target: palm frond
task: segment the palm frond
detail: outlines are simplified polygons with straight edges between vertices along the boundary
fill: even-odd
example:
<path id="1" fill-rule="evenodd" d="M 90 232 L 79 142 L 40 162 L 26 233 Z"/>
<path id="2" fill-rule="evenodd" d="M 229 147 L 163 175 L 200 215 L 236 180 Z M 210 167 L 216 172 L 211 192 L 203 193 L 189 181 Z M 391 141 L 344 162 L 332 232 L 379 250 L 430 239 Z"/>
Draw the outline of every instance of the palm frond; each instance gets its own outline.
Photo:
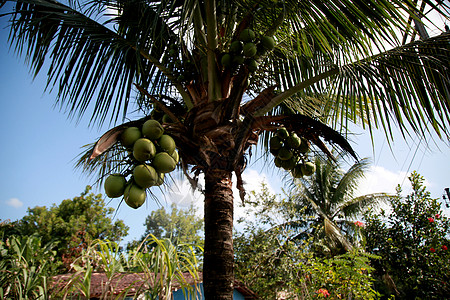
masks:
<path id="1" fill-rule="evenodd" d="M 75 168 L 81 169 L 83 173 L 90 175 L 95 179 L 97 184 L 101 184 L 109 174 L 120 173 L 128 175 L 131 172 L 128 170 L 130 165 L 129 158 L 126 151 L 123 151 L 121 145 L 115 144 L 106 151 L 92 159 L 91 158 L 93 149 L 95 148 L 96 143 L 94 143 L 83 146 L 84 150 L 79 156 L 75 164 Z"/>
<path id="2" fill-rule="evenodd" d="M 102 23 L 97 22 L 91 15 L 86 15 L 75 9 L 52 0 L 42 1 L 18 1 L 12 14 L 10 40 L 17 52 L 25 54 L 35 75 L 43 68 L 45 61 L 49 60 L 47 88 L 58 87 L 58 103 L 66 108 L 70 115 L 80 117 L 88 111 L 92 111 L 91 122 L 103 123 L 109 114 L 111 123 L 117 121 L 120 117 L 125 118 L 133 93 L 133 83 L 137 82 L 143 87 L 166 94 L 174 90 L 172 82 L 177 82 L 164 67 L 164 52 L 169 44 L 177 42 L 177 36 L 161 17 L 154 7 L 146 6 L 141 1 L 117 2 L 113 8 L 120 13 Z M 92 1 L 87 11 L 102 10 L 104 3 Z M 113 2 L 107 2 L 111 8 Z M 140 14 L 136 15 L 137 10 Z"/>
<path id="3" fill-rule="evenodd" d="M 347 251 L 352 249 L 352 245 L 345 237 L 342 233 L 340 229 L 334 222 L 330 217 L 329 213 L 323 205 L 323 203 L 320 205 L 314 201 L 318 198 L 312 198 L 305 197 L 305 198 L 313 209 L 315 214 L 319 216 L 319 220 L 323 220 L 323 229 L 326 236 L 335 245 L 340 245 Z"/>
<path id="4" fill-rule="evenodd" d="M 326 218 L 324 220 L 324 230 L 327 238 L 329 238 L 335 246 L 342 246 L 346 251 L 350 251 L 353 247 L 352 245 L 342 233 L 338 226 L 332 221 L 330 219 Z"/>
<path id="5" fill-rule="evenodd" d="M 328 142 L 334 146 L 339 146 L 342 150 L 351 155 L 357 160 L 357 156 L 348 141 L 340 133 L 323 123 L 306 115 L 296 114 L 288 114 L 281 116 L 265 116 L 254 118 L 252 129 L 261 129 L 270 131 L 274 131 L 281 126 L 283 126 L 290 131 L 294 132 L 308 140 L 319 148 L 325 154 L 332 159 L 334 159 L 332 154 L 325 144 L 324 141 Z M 244 105 L 243 110 L 252 108 Z M 265 145 L 267 149 L 267 143 L 268 137 L 266 137 Z"/>
<path id="6" fill-rule="evenodd" d="M 371 193 L 373 194 L 368 194 L 356 197 L 342 204 L 343 205 L 336 210 L 338 211 L 342 211 L 344 215 L 351 217 L 357 215 L 366 210 L 370 207 L 376 207 L 385 204 L 389 203 L 393 195 L 386 193 Z"/>
<path id="7" fill-rule="evenodd" d="M 450 111 L 450 33 L 444 33 L 439 36 L 422 41 L 417 41 L 342 67 L 334 84 L 334 93 L 337 112 L 349 109 L 353 110 L 357 107 L 366 113 L 359 115 L 363 122 L 370 123 L 377 127 L 383 127 L 386 133 L 390 133 L 392 122 L 396 123 L 405 135 L 411 128 L 416 134 L 423 135 L 427 132 L 434 131 L 441 138 L 449 135 Z"/>
<path id="8" fill-rule="evenodd" d="M 365 158 L 360 160 L 351 166 L 345 173 L 343 171 L 341 177 L 335 188 L 332 199 L 330 199 L 330 202 L 335 203 L 342 203 L 342 199 L 351 199 L 358 186 L 359 181 L 364 177 L 364 174 L 367 170 L 369 166 L 370 162 L 368 158 Z M 333 166 L 333 168 L 337 168 L 337 166 Z M 333 162 L 326 162 L 331 164 Z"/>

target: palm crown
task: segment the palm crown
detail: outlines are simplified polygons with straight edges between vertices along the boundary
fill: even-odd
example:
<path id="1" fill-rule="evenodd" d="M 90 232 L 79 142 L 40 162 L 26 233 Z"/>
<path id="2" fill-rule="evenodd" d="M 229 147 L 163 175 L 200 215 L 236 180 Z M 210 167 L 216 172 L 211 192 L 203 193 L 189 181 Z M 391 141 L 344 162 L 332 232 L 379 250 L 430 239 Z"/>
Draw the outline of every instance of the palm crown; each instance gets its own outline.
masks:
<path id="1" fill-rule="evenodd" d="M 341 170 L 341 165 L 330 159 L 325 160 L 318 156 L 315 160 L 316 169 L 314 175 L 308 178 L 302 178 L 293 188 L 291 199 L 298 211 L 301 208 L 306 216 L 313 217 L 310 221 L 307 231 L 301 231 L 292 239 L 307 238 L 313 236 L 317 242 L 328 249 L 325 251 L 337 251 L 348 250 L 352 248 L 351 236 L 355 229 L 355 218 L 361 217 L 363 212 L 370 207 L 376 206 L 387 202 L 394 195 L 389 195 L 385 193 L 375 193 L 356 196 L 362 178 L 369 165 L 369 159 L 363 159 L 355 163 L 347 171 Z M 290 222 L 290 227 L 305 226 L 305 222 L 300 221 L 298 222 Z"/>
<path id="2" fill-rule="evenodd" d="M 245 168 L 247 150 L 257 142 L 261 133 L 274 131 L 283 126 L 331 156 L 325 142 L 330 142 L 357 157 L 345 138 L 326 124 L 346 126 L 348 121 L 360 121 L 371 128 L 382 127 L 388 135 L 393 124 L 421 135 L 432 130 L 442 137 L 448 135 L 450 109 L 449 82 L 450 33 L 443 33 L 436 37 L 401 44 L 396 35 L 396 31 L 407 32 L 413 19 L 419 25 L 426 5 L 443 14 L 441 1 L 425 0 L 419 9 L 414 1 L 404 0 L 327 1 L 261 0 L 204 0 L 171 1 L 115 0 L 69 1 L 66 5 L 53 0 L 18 0 L 11 12 L 11 40 L 16 50 L 28 58 L 35 74 L 45 66 L 48 70 L 48 88 L 57 87 L 59 104 L 79 118 L 90 111 L 92 123 L 101 124 L 108 120 L 113 123 L 122 121 L 128 116 L 135 98 L 141 119 L 122 124 L 109 131 L 80 159 L 88 172 L 99 170 L 101 176 L 126 167 L 127 154 L 116 141 L 127 127 L 141 125 L 156 114 L 165 113 L 172 121 L 163 125 L 177 143 L 183 170 L 191 170 L 194 174 L 205 173 L 205 234 L 210 236 L 208 221 L 220 216 L 208 215 L 210 198 L 221 204 L 232 201 L 230 172 L 236 172 L 238 186 L 244 196 L 241 174 Z M 211 248 L 227 247 L 231 244 L 209 246 L 208 237 L 205 242 L 205 269 Z M 232 227 L 232 204 L 223 216 Z M 227 228 L 228 236 L 222 240 L 231 240 L 231 229 Z M 250 28 L 255 35 L 242 36 Z M 225 289 L 232 285 L 222 280 Z M 211 286 L 206 277 L 204 286 Z M 232 244 L 228 259 L 232 259 Z"/>

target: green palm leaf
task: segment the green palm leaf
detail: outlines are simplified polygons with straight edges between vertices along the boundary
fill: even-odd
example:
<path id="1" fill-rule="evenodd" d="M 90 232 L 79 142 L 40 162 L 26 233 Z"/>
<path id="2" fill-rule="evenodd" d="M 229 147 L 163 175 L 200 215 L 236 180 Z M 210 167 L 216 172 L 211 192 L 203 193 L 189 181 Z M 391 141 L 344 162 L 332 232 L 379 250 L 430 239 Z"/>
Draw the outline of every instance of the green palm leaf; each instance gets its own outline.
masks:
<path id="1" fill-rule="evenodd" d="M 137 83 L 147 89 L 161 93 L 170 94 L 176 81 L 172 74 L 163 64 L 164 54 L 168 45 L 177 41 L 177 37 L 153 7 L 145 6 L 140 1 L 120 3 L 113 9 L 122 12 L 103 24 L 96 22 L 92 15 L 86 15 L 70 7 L 54 1 L 23 1 L 17 2 L 11 23 L 11 42 L 15 44 L 16 51 L 25 54 L 35 74 L 39 72 L 44 65 L 45 60 L 49 59 L 47 87 L 58 86 L 58 102 L 68 110 L 70 115 L 77 114 L 80 118 L 87 110 L 92 110 L 92 122 L 103 123 L 109 114 L 112 121 L 117 121 L 119 117 L 125 118 L 133 91 L 133 84 Z M 87 12 L 103 8 L 101 3 L 92 2 L 90 7 L 85 8 Z M 135 18 L 132 11 L 139 11 L 141 18 Z M 112 22 L 117 27 L 116 31 L 110 29 Z M 186 95 L 180 87 L 181 95 Z"/>
<path id="2" fill-rule="evenodd" d="M 353 107 L 347 109 L 345 105 L 336 107 L 336 111 L 344 109 L 356 110 L 359 105 L 359 110 L 366 113 L 360 115 L 362 121 L 376 125 L 381 124 L 386 127 L 386 131 L 390 131 L 390 119 L 394 120 L 403 132 L 408 129 L 408 124 L 417 134 L 422 135 L 426 131 L 434 130 L 441 137 L 448 134 L 448 127 L 450 119 L 449 93 L 450 73 L 450 33 L 443 33 L 442 35 L 422 41 L 414 42 L 374 56 L 342 68 L 335 83 L 336 106 L 343 103 L 339 99 L 351 98 Z"/>

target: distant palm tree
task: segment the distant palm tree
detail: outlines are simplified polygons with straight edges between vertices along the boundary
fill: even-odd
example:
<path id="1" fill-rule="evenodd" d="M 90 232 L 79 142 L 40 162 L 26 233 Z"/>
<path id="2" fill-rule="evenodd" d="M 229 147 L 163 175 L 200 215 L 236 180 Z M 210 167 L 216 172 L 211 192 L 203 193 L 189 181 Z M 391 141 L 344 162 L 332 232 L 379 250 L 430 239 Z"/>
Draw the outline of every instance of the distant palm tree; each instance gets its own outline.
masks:
<path id="1" fill-rule="evenodd" d="M 363 212 L 370 207 L 382 204 L 387 203 L 391 195 L 384 193 L 375 193 L 357 196 L 356 195 L 360 186 L 360 180 L 364 177 L 364 173 L 369 166 L 369 159 L 363 159 L 355 163 L 345 172 L 342 168 L 342 161 L 337 162 L 331 159 L 325 160 L 318 155 L 315 160 L 316 169 L 314 174 L 310 177 L 301 179 L 297 181 L 292 192 L 291 199 L 304 215 L 310 217 L 308 222 L 291 223 L 291 225 L 301 225 L 308 228 L 293 238 L 294 239 L 309 237 L 313 236 L 317 246 L 325 247 L 326 251 L 337 252 L 345 250 L 349 250 L 354 246 L 351 241 L 351 235 L 355 232 L 355 228 L 361 224 L 355 222 L 355 217 L 361 217 Z"/>
<path id="2" fill-rule="evenodd" d="M 137 109 L 138 118 L 109 130 L 83 158 L 86 172 L 99 172 L 99 178 L 122 169 L 128 153 L 116 141 L 121 132 L 131 126 L 139 126 L 158 111 L 167 114 L 172 122 L 164 124 L 165 130 L 175 139 L 184 171 L 194 175 L 192 182 L 203 172 L 205 179 L 205 230 L 204 283 L 206 299 L 231 299 L 233 280 L 233 211 L 232 172 L 236 175 L 242 198 L 245 194 L 241 174 L 245 169 L 250 147 L 282 126 L 315 145 L 314 149 L 331 155 L 324 141 L 329 142 L 356 156 L 346 139 L 325 123 L 346 128 L 348 122 L 360 121 L 371 128 L 382 127 L 388 136 L 392 125 L 398 125 L 402 130 L 423 135 L 430 129 L 442 136 L 448 136 L 450 113 L 449 73 L 450 33 L 415 41 L 416 30 L 412 30 L 410 18 L 420 25 L 425 6 L 444 16 L 445 5 L 441 1 L 423 0 L 424 7 L 416 7 L 416 1 L 404 0 L 378 1 L 300 0 L 159 0 L 70 0 L 63 3 L 51 0 L 0 1 L 11 16 L 10 38 L 14 49 L 26 57 L 34 73 L 47 68 L 49 90 L 56 85 L 58 92 L 57 103 L 67 110 L 70 116 L 80 117 L 88 113 L 93 124 L 124 122 L 132 110 Z M 405 44 L 396 36 L 396 32 L 405 32 Z M 244 52 L 239 39 L 246 42 Z"/>

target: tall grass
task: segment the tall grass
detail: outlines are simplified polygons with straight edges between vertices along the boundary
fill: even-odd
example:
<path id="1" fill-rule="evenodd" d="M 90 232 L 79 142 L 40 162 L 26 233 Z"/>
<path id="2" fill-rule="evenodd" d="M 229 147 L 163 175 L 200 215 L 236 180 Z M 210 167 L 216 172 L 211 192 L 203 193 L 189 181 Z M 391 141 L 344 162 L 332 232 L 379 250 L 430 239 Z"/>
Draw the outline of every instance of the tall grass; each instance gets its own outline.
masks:
<path id="1" fill-rule="evenodd" d="M 12 299 L 16 300 L 29 299 L 48 299 L 48 276 L 55 269 L 52 265 L 54 256 L 56 252 L 52 250 L 56 244 L 41 245 L 41 238 L 34 236 L 24 236 L 26 237 L 11 236 L 4 241 L 0 238 L 0 299 Z"/>
<path id="2" fill-rule="evenodd" d="M 59 289 L 54 290 L 50 296 L 55 299 L 81 299 L 90 297 L 92 276 L 93 272 L 102 272 L 106 277 L 106 281 L 102 282 L 100 299 L 123 299 L 126 295 L 128 297 L 160 300 L 171 299 L 171 295 L 174 285 L 182 289 L 186 297 L 194 300 L 199 294 L 198 285 L 194 285 L 186 280 L 184 273 L 190 274 L 195 282 L 199 283 L 199 271 L 200 262 L 196 256 L 194 245 L 175 245 L 168 239 L 158 239 L 150 234 L 137 248 L 126 253 L 121 252 L 119 246 L 113 242 L 98 240 L 91 244 L 72 265 L 75 271 L 71 276 L 67 277 Z M 118 282 L 128 274 L 139 274 L 138 278 L 123 290 L 119 290 Z"/>

